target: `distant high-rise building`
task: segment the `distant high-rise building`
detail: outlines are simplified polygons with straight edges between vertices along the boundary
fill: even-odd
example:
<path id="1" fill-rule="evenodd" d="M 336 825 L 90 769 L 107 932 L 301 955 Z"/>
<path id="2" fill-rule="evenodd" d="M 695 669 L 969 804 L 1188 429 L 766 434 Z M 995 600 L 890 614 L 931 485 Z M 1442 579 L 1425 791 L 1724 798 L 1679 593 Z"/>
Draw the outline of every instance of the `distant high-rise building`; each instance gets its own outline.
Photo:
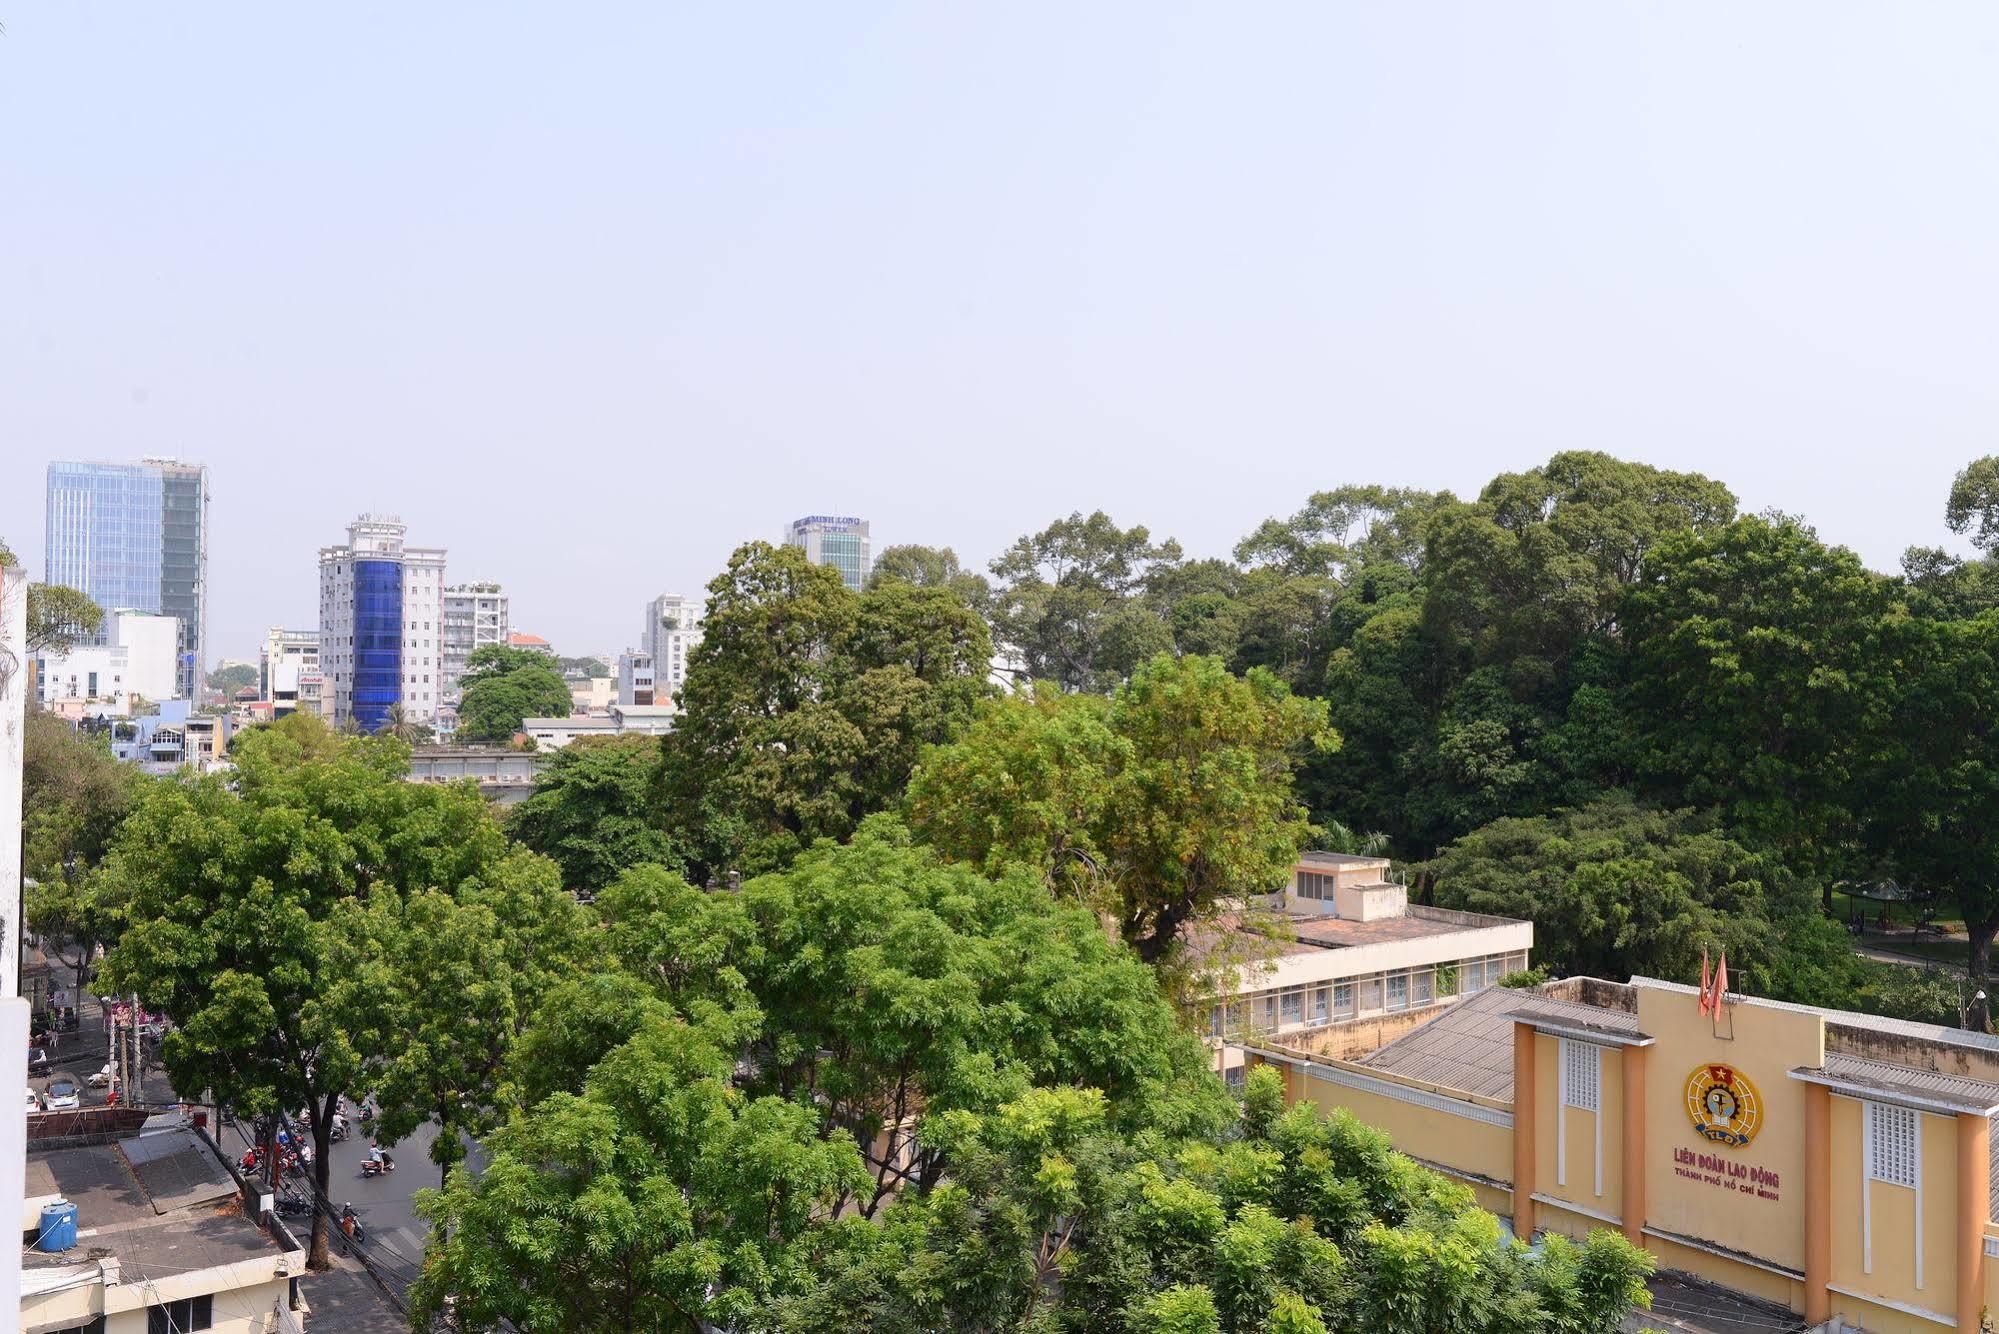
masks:
<path id="1" fill-rule="evenodd" d="M 406 525 L 396 516 L 361 515 L 348 529 L 348 544 L 320 549 L 320 663 L 326 691 L 332 695 L 333 723 L 343 725 L 351 719 L 366 732 L 378 730 L 398 703 L 411 721 L 435 724 L 443 692 L 440 650 L 445 550 L 405 546 Z"/>
<path id="2" fill-rule="evenodd" d="M 48 582 L 78 588 L 108 613 L 126 609 L 174 617 L 178 621 L 175 693 L 194 701 L 206 679 L 202 656 L 206 649 L 206 578 L 209 492 L 207 468 L 166 459 L 148 459 L 139 463 L 53 462 L 47 471 L 45 575 Z"/>
<path id="3" fill-rule="evenodd" d="M 813 515 L 794 520 L 787 528 L 784 535 L 785 544 L 803 548 L 810 562 L 835 568 L 849 588 L 858 591 L 864 586 L 871 569 L 871 547 L 868 521 L 848 516 Z"/>
<path id="4" fill-rule="evenodd" d="M 648 602 L 639 648 L 651 659 L 651 670 L 660 703 L 676 702 L 693 649 L 701 642 L 704 605 L 699 599 L 690 599 L 676 593 L 665 593 Z"/>
<path id="5" fill-rule="evenodd" d="M 259 697 L 271 703 L 273 717 L 280 717 L 299 709 L 302 704 L 302 682 L 318 679 L 320 672 L 319 649 L 319 630 L 291 630 L 274 627 L 269 630 L 262 650 L 259 667 Z M 316 702 L 305 711 L 317 713 Z"/>
<path id="6" fill-rule="evenodd" d="M 628 650 L 618 657 L 616 703 L 626 706 L 650 706 L 657 702 L 657 683 L 653 658 L 646 650 Z"/>
<path id="7" fill-rule="evenodd" d="M 508 597 L 496 583 L 472 583 L 452 586 L 444 591 L 441 647 L 442 701 L 455 709 L 461 694 L 460 682 L 471 653 L 484 644 L 507 644 L 510 631 L 510 610 Z"/>

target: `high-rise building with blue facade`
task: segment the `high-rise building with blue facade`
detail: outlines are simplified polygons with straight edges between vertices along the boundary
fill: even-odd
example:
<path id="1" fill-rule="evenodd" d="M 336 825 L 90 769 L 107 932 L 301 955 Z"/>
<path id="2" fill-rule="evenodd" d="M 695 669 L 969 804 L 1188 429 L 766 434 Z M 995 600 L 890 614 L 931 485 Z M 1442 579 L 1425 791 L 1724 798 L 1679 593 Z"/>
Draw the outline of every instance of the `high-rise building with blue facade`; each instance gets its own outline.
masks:
<path id="1" fill-rule="evenodd" d="M 332 697 L 335 725 L 352 721 L 365 731 L 376 731 L 388 721 L 390 710 L 399 704 L 406 720 L 435 725 L 445 690 L 442 668 L 444 550 L 406 546 L 406 526 L 395 516 L 363 515 L 348 527 L 348 544 L 320 549 L 320 668 L 326 692 Z"/>
<path id="2" fill-rule="evenodd" d="M 173 616 L 178 621 L 177 688 L 180 697 L 194 700 L 205 683 L 208 478 L 206 467 L 151 458 L 138 463 L 54 462 L 47 471 L 45 577 L 49 583 L 78 588 L 108 613 L 123 609 Z"/>
<path id="3" fill-rule="evenodd" d="M 810 562 L 835 568 L 849 588 L 858 591 L 864 586 L 871 570 L 871 547 L 868 521 L 850 516 L 811 515 L 795 520 L 787 527 L 783 539 L 785 544 L 803 548 Z"/>

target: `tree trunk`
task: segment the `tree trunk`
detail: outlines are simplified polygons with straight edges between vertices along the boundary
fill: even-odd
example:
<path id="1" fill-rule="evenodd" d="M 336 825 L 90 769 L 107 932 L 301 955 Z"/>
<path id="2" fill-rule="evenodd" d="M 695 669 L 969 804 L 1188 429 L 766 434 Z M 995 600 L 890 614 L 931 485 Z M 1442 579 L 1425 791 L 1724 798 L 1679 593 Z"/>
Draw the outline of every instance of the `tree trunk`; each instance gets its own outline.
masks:
<path id="1" fill-rule="evenodd" d="M 1967 1011 L 1967 1027 L 1978 1032 L 1989 1031 L 1990 1001 L 1984 994 L 1989 988 L 1990 959 L 1991 947 L 1995 934 L 1999 934 L 1999 915 L 1966 922 L 1969 945 L 1968 970 L 1974 990 L 1974 997 Z"/>
<path id="2" fill-rule="evenodd" d="M 308 1269 L 322 1271 L 330 1267 L 328 1224 L 331 1157 L 330 1153 L 332 1122 L 339 1103 L 339 1095 L 335 1092 L 313 1105 L 312 1134 L 315 1160 L 313 1165 L 314 1203 Z"/>

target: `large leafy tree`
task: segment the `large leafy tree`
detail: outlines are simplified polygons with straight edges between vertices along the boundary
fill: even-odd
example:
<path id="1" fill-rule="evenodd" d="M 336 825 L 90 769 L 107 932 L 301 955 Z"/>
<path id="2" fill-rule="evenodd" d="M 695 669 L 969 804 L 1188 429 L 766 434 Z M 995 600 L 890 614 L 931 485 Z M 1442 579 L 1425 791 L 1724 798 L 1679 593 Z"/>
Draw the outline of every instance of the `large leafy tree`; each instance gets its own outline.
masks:
<path id="1" fill-rule="evenodd" d="M 245 663 L 237 663 L 226 666 L 219 663 L 210 671 L 208 682 L 210 687 L 231 699 L 237 691 L 247 686 L 256 686 L 259 681 L 258 667 Z"/>
<path id="2" fill-rule="evenodd" d="M 594 1064 L 579 1092 L 557 1092 L 515 1115 L 486 1142 L 488 1161 L 476 1177 L 459 1174 L 418 1202 L 445 1234 L 432 1245 L 411 1302 L 418 1321 L 449 1314 L 455 1328 L 559 1330 L 700 1331 L 737 1324 L 757 1303 L 806 1282 L 801 1241 L 836 1200 L 866 1187 L 868 1181 L 851 1138 L 819 1136 L 814 1111 L 798 1101 L 740 1095 L 731 1079 L 742 1034 L 734 1021 L 713 1016 L 703 1023 L 668 1017 L 646 1024 Z"/>
<path id="3" fill-rule="evenodd" d="M 1048 696 L 995 702 L 958 743 L 930 753 L 910 784 L 909 811 L 922 834 L 946 854 L 990 869 L 1025 863 L 1108 911 L 1140 957 L 1155 965 L 1173 958 L 1184 930 L 1210 919 L 1230 899 L 1282 882 L 1310 828 L 1290 785 L 1293 768 L 1310 751 L 1334 746 L 1323 703 L 1295 697 L 1277 678 L 1259 669 L 1240 679 L 1211 657 L 1157 657 L 1109 698 Z"/>
<path id="4" fill-rule="evenodd" d="M 1668 536 L 1646 560 L 1643 580 L 1620 603 L 1628 655 L 1624 701 L 1634 767 L 1648 788 L 1676 804 L 1718 807 L 1741 834 L 1784 849 L 1800 867 L 1838 873 L 1851 857 L 1859 832 L 1857 814 L 1868 802 L 1862 783 L 1884 739 L 1898 668 L 1893 628 L 1900 615 L 1893 584 L 1865 569 L 1851 550 L 1827 547 L 1808 529 L 1791 520 L 1751 517 L 1711 531 Z"/>
<path id="5" fill-rule="evenodd" d="M 26 718 L 23 764 L 23 870 L 31 882 L 23 889 L 27 919 L 76 971 L 77 986 L 85 984 L 87 967 L 97 947 L 113 942 L 124 918 L 116 889 L 98 871 L 143 781 L 132 766 L 118 762 L 100 740 L 83 737 L 59 717 L 37 711 Z"/>
<path id="6" fill-rule="evenodd" d="M 1525 919 L 1537 923 L 1535 960 L 1561 974 L 1584 974 L 1621 980 L 1635 974 L 1682 979 L 1696 974 L 1702 953 L 1727 951 L 1733 975 L 1762 990 L 1781 947 L 1776 922 L 1790 920 L 1811 908 L 1809 898 L 1777 858 L 1740 845 L 1710 815 L 1644 809 L 1624 794 L 1613 794 L 1582 808 L 1494 822 L 1453 842 L 1424 867 L 1439 905 Z"/>
<path id="7" fill-rule="evenodd" d="M 830 568 L 812 565 L 798 549 L 756 543 L 741 548 L 710 587 L 709 611 L 680 696 L 684 715 L 663 745 L 662 812 L 697 874 L 753 873 L 782 866 L 817 837 L 846 838 L 867 815 L 896 804 L 922 747 L 954 737 L 989 687 L 990 642 L 983 621 L 950 591 L 887 580 L 857 595 Z"/>
<path id="8" fill-rule="evenodd" d="M 558 869 L 544 857 L 518 850 L 462 883 L 455 896 L 434 888 L 369 898 L 363 931 L 349 941 L 360 946 L 354 965 L 386 974 L 375 996 L 382 1008 L 378 1027 L 388 1038 L 382 1048 L 366 1053 L 362 1082 L 380 1107 L 379 1135 L 398 1142 L 427 1120 L 440 1129 L 429 1150 L 444 1174 L 464 1156 L 467 1139 L 492 1131 L 505 1108 L 500 1092 L 514 1044 L 542 996 L 595 954 L 590 914 L 563 890 Z"/>
<path id="9" fill-rule="evenodd" d="M 310 1107 L 317 1142 L 316 1187 L 324 1197 L 330 1163 L 328 1138 L 338 1097 L 365 1084 L 371 1058 L 393 1048 L 392 1010 L 382 999 L 402 983 L 380 933 L 400 913 L 405 896 L 431 888 L 450 895 L 500 861 L 507 846 L 474 788 L 407 783 L 407 749 L 388 738 L 340 739 L 308 715 L 296 714 L 238 738 L 233 779 L 183 777 L 146 786 L 120 831 L 106 870 L 121 892 L 128 926 L 105 962 L 106 980 L 175 1020 L 161 1053 L 176 1088 L 210 1091 L 246 1116 Z M 315 1215 L 311 1262 L 326 1264 L 325 1214 Z"/>
<path id="10" fill-rule="evenodd" d="M 1999 611 L 1966 620 L 1917 620 L 1897 625 L 1892 641 L 1899 649 L 1891 712 L 1879 761 L 1866 775 L 1869 840 L 1889 870 L 1915 892 L 1955 901 L 1964 917 L 1968 936 L 1968 969 L 1975 978 L 1989 979 L 1991 942 L 1999 930 L 1999 847 L 1991 835 L 1999 816 Z M 1978 1017 L 1981 1028 L 1987 1013 L 1981 1000 Z"/>
<path id="11" fill-rule="evenodd" d="M 1101 510 L 1088 516 L 1076 512 L 1039 533 L 1023 537 L 991 564 L 998 581 L 992 613 L 996 633 L 1005 647 L 1018 656 L 1027 676 L 1072 690 L 1108 690 L 1157 653 L 1172 648 L 1172 633 L 1159 607 L 1146 598 L 1151 581 L 1180 563 L 1182 551 L 1173 540 L 1155 542 L 1145 526 L 1121 529 Z"/>
<path id="12" fill-rule="evenodd" d="M 643 864 L 683 865 L 678 845 L 655 810 L 661 763 L 658 743 L 645 737 L 581 738 L 557 753 L 537 777 L 534 792 L 508 814 L 507 829 L 521 843 L 556 861 L 569 888 L 591 894 L 602 890 L 626 868 Z"/>
<path id="13" fill-rule="evenodd" d="M 568 717 L 572 703 L 568 687 L 547 654 L 491 643 L 474 649 L 461 680 L 458 738 L 468 743 L 502 745 L 510 743 L 527 717 Z"/>
<path id="14" fill-rule="evenodd" d="M 815 848 L 785 873 L 750 882 L 742 896 L 758 947 L 743 965 L 751 987 L 774 1018 L 754 1063 L 772 1090 L 794 1096 L 809 1089 L 834 1121 L 873 1146 L 878 1190 L 904 1175 L 933 1185 L 946 1165 L 935 1147 L 912 1153 L 907 1129 L 918 1113 L 985 1108 L 1036 1085 L 1079 1084 L 1108 1091 L 1116 1120 L 1127 1132 L 1219 1124 L 1223 1098 L 1198 1043 L 1182 1032 L 1141 962 L 1106 937 L 1092 912 L 1076 904 L 1058 904 L 1040 878 L 1021 867 L 989 880 L 967 865 L 948 865 L 886 817 L 875 817 L 848 846 Z"/>
<path id="15" fill-rule="evenodd" d="M 943 588 L 955 594 L 969 607 L 983 614 L 991 603 L 991 586 L 983 575 L 963 567 L 954 549 L 917 545 L 895 545 L 876 552 L 869 577 L 870 585 L 896 580 L 921 588 Z"/>

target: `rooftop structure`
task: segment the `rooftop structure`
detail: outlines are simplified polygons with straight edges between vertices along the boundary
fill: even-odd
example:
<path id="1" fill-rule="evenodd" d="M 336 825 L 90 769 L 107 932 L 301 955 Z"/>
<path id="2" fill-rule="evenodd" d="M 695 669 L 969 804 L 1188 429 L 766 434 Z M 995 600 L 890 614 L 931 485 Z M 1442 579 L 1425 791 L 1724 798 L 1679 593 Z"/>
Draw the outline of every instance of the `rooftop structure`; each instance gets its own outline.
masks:
<path id="1" fill-rule="evenodd" d="M 1408 904 L 1406 887 L 1393 881 L 1389 859 L 1310 851 L 1300 856 L 1284 891 L 1221 924 L 1244 939 L 1202 942 L 1211 950 L 1226 944 L 1264 959 L 1238 969 L 1230 995 L 1217 999 L 1209 1021 L 1212 1038 L 1298 1035 L 1354 1019 L 1408 1015 L 1478 994 L 1508 973 L 1526 968 L 1533 941 L 1533 924 L 1512 919 Z M 1243 1061 L 1226 1046 L 1219 1057 L 1224 1073 L 1236 1077 Z M 1279 934 L 1274 943 L 1264 933 L 1273 926 Z"/>
<path id="2" fill-rule="evenodd" d="M 76 1208 L 77 1245 L 51 1254 L 31 1247 L 23 1251 L 23 1292 L 17 1329 L 30 1330 L 103 1329 L 107 1334 L 161 1328 L 208 1329 L 234 1334 L 297 1327 L 292 1279 L 304 1272 L 304 1251 L 296 1238 L 274 1220 L 267 1228 L 245 1212 L 237 1181 L 206 1139 L 192 1131 L 172 1130 L 83 1147 L 30 1149 L 22 1211 L 23 1233 L 39 1237 L 43 1207 L 62 1201 Z"/>
<path id="3" fill-rule="evenodd" d="M 679 710 L 670 705 L 627 705 L 612 702 L 603 714 L 575 715 L 564 718 L 528 718 L 523 720 L 522 733 L 535 742 L 540 752 L 561 749 L 580 737 L 637 735 L 658 736 L 672 731 Z"/>

